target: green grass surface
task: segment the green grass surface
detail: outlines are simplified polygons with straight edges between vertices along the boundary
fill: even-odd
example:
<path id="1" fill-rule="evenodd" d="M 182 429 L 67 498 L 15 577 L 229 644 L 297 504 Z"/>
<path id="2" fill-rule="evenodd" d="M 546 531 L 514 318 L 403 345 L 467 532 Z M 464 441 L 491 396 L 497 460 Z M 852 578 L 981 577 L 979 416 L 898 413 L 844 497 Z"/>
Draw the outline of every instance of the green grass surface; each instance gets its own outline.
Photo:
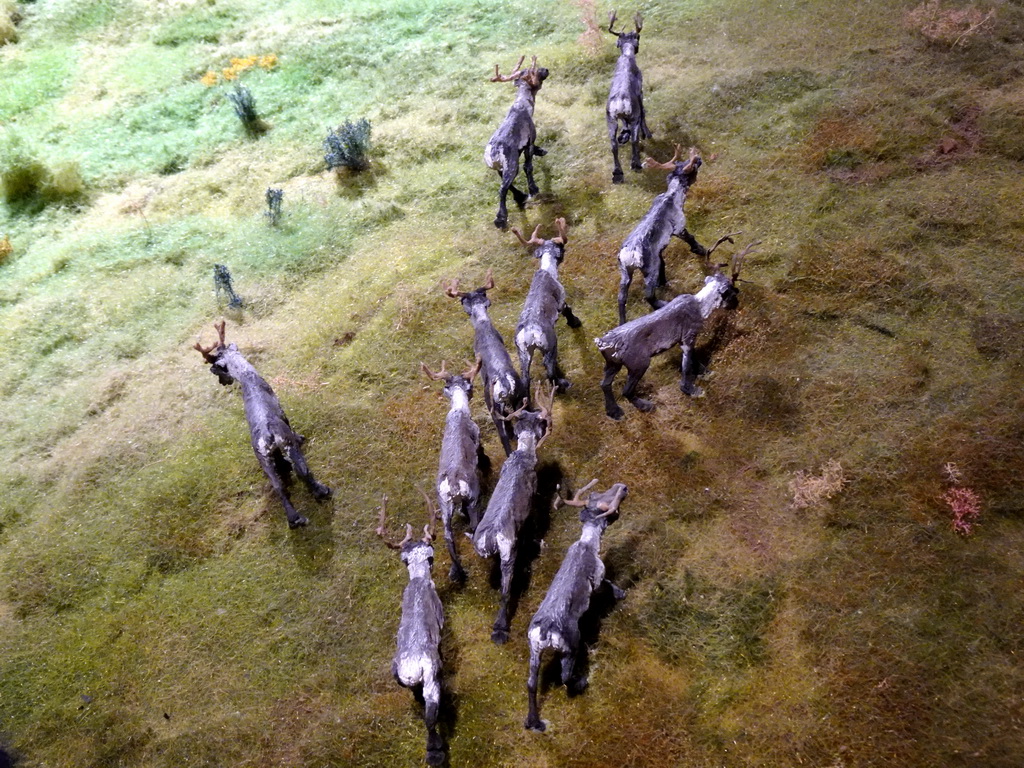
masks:
<path id="1" fill-rule="evenodd" d="M 562 277 L 583 329 L 560 328 L 562 365 L 575 386 L 555 404 L 555 431 L 542 450 L 543 477 L 575 488 L 593 477 L 630 486 L 622 517 L 605 537 L 605 563 L 629 594 L 591 633 L 590 689 L 571 700 L 557 684 L 542 688 L 546 735 L 525 732 L 526 626 L 579 527 L 569 509 L 553 513 L 503 648 L 488 639 L 498 600 L 486 564 L 461 545 L 470 580 L 461 590 L 446 583 L 447 555 L 439 547 L 436 578 L 447 616 L 444 644 L 450 764 L 501 766 L 1020 766 L 1024 622 L 1022 330 L 1024 7 L 999 2 L 991 26 L 955 47 L 932 44 L 901 23 L 912 2 L 644 2 L 643 66 L 652 157 L 667 160 L 675 143 L 699 146 L 706 161 L 687 204 L 689 228 L 704 244 L 731 230 L 764 243 L 748 261 L 739 311 L 713 320 L 699 343 L 715 370 L 699 400 L 678 392 L 678 352 L 657 357 L 641 387 L 658 409 L 613 423 L 603 415 L 595 337 L 615 324 L 616 249 L 665 182 L 651 170 L 612 187 L 603 111 L 615 48 L 606 33 L 596 53 L 581 43 L 588 2 L 285 2 L 273 8 L 244 3 L 42 0 L 18 4 L 17 40 L 0 47 L 0 236 L 12 244 L 0 274 L 0 743 L 28 766 L 388 766 L 421 764 L 425 741 L 419 709 L 389 675 L 405 569 L 374 537 L 375 507 L 386 491 L 395 520 L 423 520 L 422 488 L 432 483 L 446 406 L 417 369 L 469 358 L 473 333 L 464 313 L 439 287 L 445 277 L 475 286 L 494 269 L 491 315 L 509 342 L 534 265 L 514 238 L 493 228 L 497 179 L 481 164 L 482 147 L 510 104 L 513 89 L 488 78 L 529 53 L 552 71 L 537 99 L 539 200 L 509 222 L 528 231 L 563 214 L 571 227 Z M 269 380 L 306 443 L 311 468 L 336 494 L 319 506 L 297 485 L 292 497 L 311 527 L 291 532 L 252 454 L 237 389 L 220 387 L 190 345 L 226 314 L 229 336 Z M 372 168 L 359 175 L 324 173 L 321 143 L 329 128 L 364 116 L 373 122 Z M 231 85 L 199 82 L 239 57 L 274 54 L 277 66 L 241 73 L 271 130 L 248 138 L 226 99 Z M 942 499 L 947 461 L 984 500 L 976 534 L 957 537 Z M 807 508 L 794 507 L 791 483 L 833 460 L 843 466 L 844 487 Z M 676 243 L 666 253 L 671 290 L 690 293 L 701 283 L 701 264 Z M 227 312 L 214 294 L 213 264 L 228 265 L 245 308 Z M 281 225 L 266 225 L 264 191 L 284 189 Z M 502 451 L 479 401 L 473 404 L 496 470 Z M 645 309 L 634 287 L 628 315 Z"/>

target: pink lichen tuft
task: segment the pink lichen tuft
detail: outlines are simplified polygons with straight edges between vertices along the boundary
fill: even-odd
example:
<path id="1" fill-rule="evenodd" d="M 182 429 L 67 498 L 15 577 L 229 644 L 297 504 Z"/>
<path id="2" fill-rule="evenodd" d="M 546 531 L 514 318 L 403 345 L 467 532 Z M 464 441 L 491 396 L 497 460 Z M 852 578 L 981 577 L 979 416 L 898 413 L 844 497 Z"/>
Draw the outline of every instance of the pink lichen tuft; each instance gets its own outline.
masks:
<path id="1" fill-rule="evenodd" d="M 955 486 L 948 489 L 942 498 L 950 508 L 952 515 L 952 527 L 955 532 L 965 536 L 971 535 L 981 511 L 981 500 L 978 494 L 969 488 Z"/>

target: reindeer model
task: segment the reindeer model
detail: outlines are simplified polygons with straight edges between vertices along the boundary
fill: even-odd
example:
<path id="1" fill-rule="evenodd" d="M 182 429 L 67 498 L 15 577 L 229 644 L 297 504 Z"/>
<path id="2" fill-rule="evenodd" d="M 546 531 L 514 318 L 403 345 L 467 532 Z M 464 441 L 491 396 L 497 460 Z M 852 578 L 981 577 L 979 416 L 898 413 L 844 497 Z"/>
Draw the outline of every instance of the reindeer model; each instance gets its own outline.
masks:
<path id="1" fill-rule="evenodd" d="M 570 328 L 579 328 L 583 323 L 573 312 L 571 306 L 566 303 L 565 291 L 558 279 L 558 267 L 564 259 L 564 252 L 567 241 L 567 226 L 564 218 L 558 218 L 555 222 L 559 235 L 549 240 L 538 238 L 539 224 L 530 239 L 526 240 L 517 228 L 512 230 L 525 247 L 536 245 L 532 255 L 541 262 L 534 275 L 514 337 L 519 356 L 523 384 L 526 391 L 530 392 L 530 369 L 534 350 L 541 350 L 548 378 L 559 391 L 565 391 L 571 384 L 563 376 L 557 363 L 557 337 L 554 326 L 559 314 L 564 315 Z"/>
<path id="2" fill-rule="evenodd" d="M 601 382 L 607 415 L 618 420 L 624 415 L 612 392 L 612 381 L 624 365 L 627 369 L 628 375 L 622 394 L 640 411 L 650 411 L 653 407 L 652 402 L 636 397 L 635 390 L 654 357 L 679 343 L 682 353 L 680 389 L 687 395 L 698 396 L 703 393 L 694 385 L 695 373 L 692 369 L 692 351 L 695 340 L 705 321 L 718 306 L 733 310 L 738 304 L 738 290 L 735 286 L 743 259 L 758 243 L 754 242 L 734 257 L 731 279 L 721 272 L 721 265 L 715 267 L 714 273 L 706 278 L 703 288 L 695 295 L 683 294 L 647 315 L 619 326 L 594 341 L 605 360 L 604 376 Z"/>
<path id="3" fill-rule="evenodd" d="M 619 507 L 628 492 L 627 485 L 617 483 L 603 493 L 591 493 L 586 502 L 581 501 L 582 494 L 598 483 L 596 479 L 577 492 L 572 500 L 555 499 L 556 509 L 561 502 L 581 508 L 582 533 L 579 540 L 571 545 L 544 599 L 532 619 L 527 634 L 530 647 L 530 665 L 528 682 L 529 710 L 524 727 L 543 732 L 546 726 L 539 716 L 537 697 L 538 679 L 542 652 L 549 647 L 561 655 L 562 683 L 579 693 L 587 687 L 587 679 L 575 669 L 583 648 L 579 628 L 579 620 L 589 607 L 592 592 L 603 584 L 609 585 L 617 601 L 626 595 L 620 588 L 605 579 L 605 567 L 600 557 L 601 537 L 608 525 L 617 520 Z"/>
<path id="4" fill-rule="evenodd" d="M 522 56 L 510 75 L 501 75 L 497 64 L 492 82 L 516 82 L 517 95 L 503 122 L 489 140 L 484 153 L 484 164 L 496 171 L 501 178 L 498 210 L 494 223 L 496 227 L 503 229 L 507 226 L 507 193 L 511 191 L 517 205 L 521 208 L 525 205 L 528 196 L 512 185 L 519 171 L 519 156 L 523 154 L 523 168 L 527 177 L 529 197 L 538 194 L 539 190 L 533 179 L 533 156 L 545 156 L 546 151 L 535 145 L 536 129 L 533 120 L 535 97 L 549 73 L 546 68 L 538 68 L 536 55 L 532 61 L 532 66 L 525 70 L 520 68 L 526 56 Z"/>
<path id="5" fill-rule="evenodd" d="M 241 354 L 235 344 L 225 345 L 225 321 L 215 325 L 219 338 L 219 342 L 204 348 L 198 341 L 194 346 L 211 366 L 210 370 L 225 386 L 237 381 L 241 387 L 245 415 L 249 426 L 252 446 L 260 465 L 283 504 L 290 528 L 307 525 L 308 519 L 296 513 L 285 488 L 285 482 L 291 469 L 303 480 L 318 501 L 331 496 L 331 489 L 315 480 L 300 449 L 305 438 L 292 429 L 277 397 L 270 386 Z"/>
<path id="6" fill-rule="evenodd" d="M 617 17 L 614 9 L 609 16 L 608 32 L 618 37 L 617 43 L 620 53 L 616 66 L 606 107 L 606 118 L 614 164 L 612 183 L 623 183 L 623 174 L 619 158 L 619 145 L 632 144 L 631 169 L 639 172 L 642 168 L 640 160 L 640 141 L 653 136 L 646 123 L 643 96 L 642 74 L 636 62 L 643 19 L 639 12 L 634 16 L 635 32 L 614 32 L 613 27 Z M 619 122 L 623 125 L 620 131 Z"/>
<path id="7" fill-rule="evenodd" d="M 635 270 L 640 269 L 645 281 L 645 298 L 655 310 L 665 304 L 655 296 L 656 288 L 666 284 L 663 253 L 673 235 L 685 241 L 692 252 L 706 258 L 717 245 L 725 241 L 732 242 L 731 236 L 722 237 L 710 250 L 701 245 L 686 229 L 686 219 L 683 208 L 688 191 L 695 179 L 702 162 L 695 149 L 691 149 L 687 162 L 677 162 L 680 148 L 677 144 L 675 155 L 668 163 L 659 163 L 648 158 L 644 166 L 670 170 L 667 180 L 667 190 L 655 198 L 648 212 L 624 241 L 618 254 L 620 281 L 618 297 L 619 323 L 625 323 L 625 307 L 628 290 Z"/>
<path id="8" fill-rule="evenodd" d="M 482 366 L 482 360 L 478 357 L 474 366 L 461 374 L 447 373 L 443 360 L 440 372 L 434 373 L 423 363 L 420 368 L 429 379 L 444 381 L 443 393 L 451 402 L 445 425 L 437 478 L 437 493 L 446 544 L 452 561 L 448 579 L 460 583 L 465 581 L 466 576 L 458 555 L 453 532 L 453 514 L 457 508 L 469 521 L 470 530 L 474 530 L 479 522 L 480 483 L 478 468 L 486 458 L 480 443 L 480 432 L 471 415 L 469 402 L 472 395 L 472 382 Z"/>
<path id="9" fill-rule="evenodd" d="M 488 270 L 486 284 L 472 292 L 459 292 L 459 280 L 453 280 L 445 284 L 445 292 L 450 297 L 460 299 L 463 308 L 469 316 L 474 327 L 474 354 L 481 359 L 485 402 L 493 420 L 506 455 L 512 452 L 511 443 L 514 436 L 511 426 L 505 417 L 519 406 L 528 394 L 513 367 L 512 362 L 501 336 L 486 313 L 490 303 L 486 293 L 494 287 L 492 270 Z"/>
<path id="10" fill-rule="evenodd" d="M 434 553 L 432 545 L 433 535 L 430 524 L 424 526 L 422 539 L 413 540 L 413 527 L 407 523 L 405 538 L 399 543 L 388 541 L 385 531 L 387 495 L 382 498 L 379 525 L 376 532 L 388 546 L 401 552 L 401 559 L 408 569 L 409 581 L 403 593 L 402 613 L 397 636 L 397 651 L 392 663 L 392 673 L 399 685 L 410 688 L 422 687 L 422 696 L 425 706 L 424 718 L 427 730 L 427 745 L 426 760 L 429 765 L 442 765 L 445 758 L 443 741 L 437 729 L 441 690 L 441 673 L 442 665 L 439 648 L 444 619 L 443 608 L 431 577 Z M 435 519 L 431 510 L 431 520 Z"/>
<path id="11" fill-rule="evenodd" d="M 506 418 L 516 419 L 514 428 L 517 439 L 517 449 L 508 456 L 501 469 L 500 475 L 483 517 L 474 534 L 474 547 L 478 555 L 487 558 L 500 555 L 501 595 L 499 612 L 493 626 L 491 638 L 498 645 L 507 642 L 510 622 L 508 612 L 520 528 L 530 514 L 537 485 L 537 450 L 551 431 L 551 412 L 554 396 L 554 390 L 539 411 L 520 410 Z"/>

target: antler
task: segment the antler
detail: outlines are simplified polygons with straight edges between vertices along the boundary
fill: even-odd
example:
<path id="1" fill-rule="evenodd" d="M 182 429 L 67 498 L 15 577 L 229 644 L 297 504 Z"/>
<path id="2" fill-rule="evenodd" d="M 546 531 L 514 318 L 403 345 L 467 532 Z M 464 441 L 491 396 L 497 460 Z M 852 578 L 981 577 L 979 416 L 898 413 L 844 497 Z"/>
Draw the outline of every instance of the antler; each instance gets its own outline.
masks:
<path id="1" fill-rule="evenodd" d="M 643 163 L 643 167 L 656 168 L 667 170 L 674 170 L 677 159 L 681 150 L 681 146 L 677 143 L 675 146 L 675 152 L 671 160 L 665 163 L 659 162 L 650 157 L 646 158 Z"/>
<path id="2" fill-rule="evenodd" d="M 567 234 L 567 224 L 564 217 L 559 217 L 554 222 L 555 226 L 558 231 L 558 236 L 551 239 L 555 242 L 560 242 L 561 245 L 566 245 L 568 241 Z"/>
<path id="3" fill-rule="evenodd" d="M 406 543 L 412 539 L 413 531 L 411 524 L 406 523 L 406 534 L 404 539 L 399 543 L 391 542 L 386 536 L 385 524 L 386 516 L 386 511 L 387 495 L 383 493 L 379 516 L 379 524 L 375 532 L 390 549 L 401 549 Z"/>
<path id="4" fill-rule="evenodd" d="M 746 246 L 743 250 L 732 258 L 732 281 L 734 282 L 739 279 L 739 275 L 742 264 L 746 256 L 753 252 L 756 246 L 760 245 L 762 241 L 755 241 Z"/>
<path id="5" fill-rule="evenodd" d="M 486 277 L 486 284 L 480 288 L 485 291 L 493 289 L 495 284 L 493 278 L 493 269 L 489 267 Z"/>
<path id="6" fill-rule="evenodd" d="M 636 33 L 638 34 L 642 31 L 643 23 L 643 18 L 640 12 L 638 10 L 635 14 L 634 19 Z"/>
<path id="7" fill-rule="evenodd" d="M 541 418 L 545 419 L 547 426 L 544 434 L 537 442 L 538 449 L 551 433 L 553 425 L 552 411 L 556 390 L 555 382 L 551 382 L 550 392 L 546 403 L 538 396 Z M 542 388 L 539 395 L 543 394 Z"/>
<path id="8" fill-rule="evenodd" d="M 539 230 L 541 225 L 539 223 L 531 236 L 530 240 L 526 240 L 517 228 L 513 227 L 512 231 L 517 237 L 523 245 L 529 248 L 530 245 L 543 245 L 544 240 L 538 237 Z"/>
<path id="9" fill-rule="evenodd" d="M 421 362 L 421 370 L 426 376 L 432 380 L 446 380 L 450 375 L 446 370 L 446 366 L 445 361 L 442 361 L 441 371 L 437 373 L 432 372 L 426 365 L 425 363 Z"/>
<path id="10" fill-rule="evenodd" d="M 207 347 L 203 347 L 198 341 L 192 347 L 199 351 L 207 362 L 211 363 L 215 363 L 216 359 L 212 357 L 211 353 L 218 348 L 225 346 L 225 330 L 226 322 L 222 319 L 219 323 L 215 323 L 214 326 L 218 333 L 219 341 Z"/>
<path id="11" fill-rule="evenodd" d="M 459 279 L 453 279 L 449 281 L 442 281 L 442 286 L 449 297 L 461 299 L 468 294 L 465 292 L 458 291 L 459 283 Z"/>
<path id="12" fill-rule="evenodd" d="M 508 82 L 519 78 L 523 74 L 520 68 L 525 59 L 525 55 L 520 57 L 520 58 L 511 75 L 500 75 L 499 65 L 495 63 L 495 76 L 491 78 L 491 82 Z M 534 57 L 534 64 L 536 60 L 536 57 Z"/>
<path id="13" fill-rule="evenodd" d="M 477 355 L 473 366 L 462 373 L 462 377 L 467 381 L 472 382 L 473 380 L 479 372 L 482 366 L 482 356 Z"/>
<path id="14" fill-rule="evenodd" d="M 437 509 L 433 505 L 429 497 L 420 485 L 415 486 L 424 498 L 426 504 L 430 522 L 425 525 L 423 529 L 423 536 L 421 540 L 426 544 L 430 544 L 434 539 L 433 523 L 438 519 Z"/>
<path id="15" fill-rule="evenodd" d="M 615 32 L 613 29 L 613 26 L 617 18 L 616 12 L 614 9 L 610 12 L 609 17 L 608 32 L 618 37 L 620 37 L 622 33 Z"/>
<path id="16" fill-rule="evenodd" d="M 503 421 L 511 421 L 519 416 L 528 409 L 528 398 L 523 398 L 523 405 L 515 411 L 507 415 L 503 415 L 499 413 L 495 413 L 497 418 Z"/>
<path id="17" fill-rule="evenodd" d="M 557 509 L 563 505 L 567 505 L 575 507 L 585 507 L 587 503 L 581 500 L 583 494 L 598 483 L 598 479 L 595 478 L 586 485 L 578 490 L 575 494 L 572 499 L 565 499 L 559 495 L 560 485 L 556 486 L 556 497 L 554 503 L 554 508 Z"/>
<path id="18" fill-rule="evenodd" d="M 705 261 L 708 262 L 712 254 L 717 248 L 719 246 L 725 242 L 729 242 L 730 244 L 734 244 L 733 238 L 743 233 L 741 231 L 737 231 L 720 237 L 710 249 L 708 249 L 705 255 Z"/>
<path id="19" fill-rule="evenodd" d="M 598 503 L 598 508 L 604 510 L 601 514 L 593 516 L 596 518 L 602 518 L 617 513 L 621 502 L 628 492 L 628 487 L 621 483 L 615 496 L 611 501 L 605 504 Z"/>

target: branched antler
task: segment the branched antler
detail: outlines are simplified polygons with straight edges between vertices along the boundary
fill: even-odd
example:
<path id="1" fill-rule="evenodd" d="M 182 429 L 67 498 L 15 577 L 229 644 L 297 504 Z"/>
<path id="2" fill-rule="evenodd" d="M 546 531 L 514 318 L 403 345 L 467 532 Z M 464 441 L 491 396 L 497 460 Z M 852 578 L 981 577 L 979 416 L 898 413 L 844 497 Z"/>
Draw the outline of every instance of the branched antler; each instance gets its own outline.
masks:
<path id="1" fill-rule="evenodd" d="M 558 235 L 554 238 L 552 240 L 559 243 L 564 246 L 568 241 L 567 232 L 568 230 L 566 221 L 564 217 L 559 217 L 554 222 L 555 226 L 558 231 Z"/>
<path id="2" fill-rule="evenodd" d="M 528 248 L 532 245 L 543 245 L 544 240 L 538 237 L 538 234 L 541 226 L 539 223 L 535 229 L 529 240 L 526 240 L 519 229 L 513 227 L 512 231 L 524 246 Z"/>
<path id="3" fill-rule="evenodd" d="M 226 321 L 222 319 L 219 323 L 215 323 L 214 326 L 218 333 L 219 341 L 207 347 L 202 346 L 198 341 L 192 347 L 199 351 L 203 356 L 206 361 L 212 364 L 216 362 L 216 358 L 211 353 L 220 348 L 225 347 L 225 333 Z"/>
<path id="4" fill-rule="evenodd" d="M 501 75 L 500 72 L 499 65 L 495 63 L 495 76 L 491 78 L 491 82 L 506 82 L 515 80 L 522 76 L 523 72 L 520 68 L 525 59 L 525 55 L 522 55 L 510 75 Z M 534 64 L 536 60 L 536 57 L 534 57 Z"/>
<path id="5" fill-rule="evenodd" d="M 581 500 L 584 493 L 597 484 L 598 480 L 595 478 L 576 492 L 572 499 L 568 499 L 564 498 L 559 495 L 560 485 L 556 486 L 556 496 L 554 502 L 554 508 L 558 510 L 561 506 L 566 505 L 581 508 L 586 506 L 586 502 Z"/>
<path id="6" fill-rule="evenodd" d="M 742 231 L 739 231 L 730 233 L 719 238 L 707 251 L 705 255 L 705 260 L 709 261 L 712 254 L 721 244 L 728 242 L 734 245 L 734 238 L 742 233 Z"/>
<path id="7" fill-rule="evenodd" d="M 682 147 L 676 143 L 674 155 L 671 160 L 667 162 L 659 162 L 650 157 L 646 158 L 643 163 L 643 166 L 649 168 L 656 168 L 666 170 L 674 170 Z"/>
<path id="8" fill-rule="evenodd" d="M 753 252 L 756 246 L 760 245 L 762 241 L 755 241 L 746 246 L 743 250 L 732 258 L 732 281 L 734 282 L 738 280 L 741 267 L 746 256 Z"/>
<path id="9" fill-rule="evenodd" d="M 405 537 L 401 542 L 397 543 L 387 538 L 385 525 L 386 517 L 386 511 L 387 495 L 383 493 L 379 514 L 379 524 L 375 532 L 389 548 L 399 550 L 413 537 L 413 529 L 411 524 L 406 523 L 406 533 Z"/>
<path id="10" fill-rule="evenodd" d="M 432 372 L 426 364 L 422 362 L 420 363 L 421 370 L 426 376 L 432 380 L 447 380 L 451 375 L 446 370 L 446 364 L 443 359 L 440 371 L 437 373 Z"/>
<path id="11" fill-rule="evenodd" d="M 616 32 L 613 29 L 614 24 L 617 19 L 617 12 L 613 9 L 609 14 L 608 32 L 618 37 L 620 37 L 622 33 Z"/>

